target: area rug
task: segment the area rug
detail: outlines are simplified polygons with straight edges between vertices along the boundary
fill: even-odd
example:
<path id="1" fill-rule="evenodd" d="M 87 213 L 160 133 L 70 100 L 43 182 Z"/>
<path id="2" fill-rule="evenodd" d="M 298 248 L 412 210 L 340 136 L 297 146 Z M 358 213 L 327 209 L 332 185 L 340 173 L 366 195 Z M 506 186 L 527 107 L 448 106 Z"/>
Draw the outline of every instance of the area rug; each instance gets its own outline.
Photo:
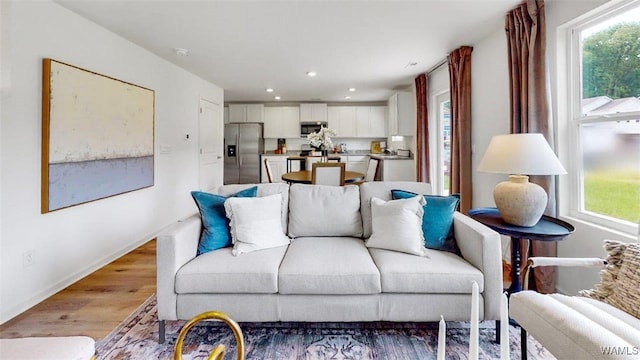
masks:
<path id="1" fill-rule="evenodd" d="M 438 323 L 365 322 L 361 323 L 240 323 L 245 339 L 246 359 L 275 360 L 326 360 L 330 359 L 349 360 L 388 359 L 395 360 L 436 359 L 437 347 Z M 158 329 L 156 299 L 154 294 L 110 334 L 96 344 L 97 359 L 172 359 L 174 345 L 178 334 L 185 321 L 166 321 L 166 342 L 158 345 Z M 203 322 L 191 329 L 185 340 L 183 349 L 184 359 L 207 359 L 209 353 L 216 344 L 224 344 L 229 348 L 224 359 L 235 359 L 235 340 L 230 329 L 220 322 Z M 467 322 L 447 322 L 446 359 L 467 359 L 469 331 Z M 495 330 L 493 321 L 480 322 L 480 342 L 479 359 L 500 359 L 500 345 L 495 342 Z M 529 359 L 554 359 L 538 342 L 530 337 L 528 344 Z M 520 358 L 520 329 L 510 326 L 510 350 L 513 358 Z"/>

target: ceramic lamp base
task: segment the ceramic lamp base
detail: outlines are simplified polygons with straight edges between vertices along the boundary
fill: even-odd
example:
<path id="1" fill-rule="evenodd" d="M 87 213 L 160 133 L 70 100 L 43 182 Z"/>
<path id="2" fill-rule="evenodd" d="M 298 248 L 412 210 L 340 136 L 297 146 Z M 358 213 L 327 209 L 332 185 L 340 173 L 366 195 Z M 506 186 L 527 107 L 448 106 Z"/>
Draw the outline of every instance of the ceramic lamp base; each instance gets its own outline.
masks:
<path id="1" fill-rule="evenodd" d="M 546 208 L 548 198 L 544 189 L 538 185 L 529 182 L 529 176 L 517 175 L 510 175 L 510 180 L 499 183 L 494 189 L 494 200 L 501 216 L 504 221 L 510 224 L 518 226 L 529 227 L 536 225 L 542 216 Z"/>

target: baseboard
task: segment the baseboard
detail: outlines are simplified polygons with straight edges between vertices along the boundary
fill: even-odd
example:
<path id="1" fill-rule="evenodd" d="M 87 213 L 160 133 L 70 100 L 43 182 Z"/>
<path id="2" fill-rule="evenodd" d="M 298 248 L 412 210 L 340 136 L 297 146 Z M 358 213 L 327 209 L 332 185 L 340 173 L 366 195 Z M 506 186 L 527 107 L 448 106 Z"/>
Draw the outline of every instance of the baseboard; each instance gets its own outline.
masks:
<path id="1" fill-rule="evenodd" d="M 148 235 L 141 239 L 122 248 L 117 251 L 98 260 L 45 289 L 39 292 L 23 303 L 8 310 L 3 309 L 0 315 L 0 325 L 1 325 L 33 307 L 67 287 L 96 271 L 115 260 L 121 257 L 151 240 L 155 238 L 165 229 L 175 222 L 171 222 L 170 224 L 163 226 L 160 230 Z"/>

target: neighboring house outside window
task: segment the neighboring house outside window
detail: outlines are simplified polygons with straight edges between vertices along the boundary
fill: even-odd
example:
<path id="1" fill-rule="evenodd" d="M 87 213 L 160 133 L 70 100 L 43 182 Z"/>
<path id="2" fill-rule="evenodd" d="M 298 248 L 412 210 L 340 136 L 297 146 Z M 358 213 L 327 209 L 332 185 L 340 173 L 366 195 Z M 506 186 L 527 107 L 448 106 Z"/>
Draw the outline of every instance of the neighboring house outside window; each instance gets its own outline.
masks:
<path id="1" fill-rule="evenodd" d="M 571 28 L 570 64 L 571 76 L 568 100 L 570 105 L 567 130 L 570 138 L 569 158 L 570 204 L 570 215 L 592 223 L 627 232 L 637 232 L 640 219 L 640 1 L 628 1 L 617 8 L 592 16 Z"/>

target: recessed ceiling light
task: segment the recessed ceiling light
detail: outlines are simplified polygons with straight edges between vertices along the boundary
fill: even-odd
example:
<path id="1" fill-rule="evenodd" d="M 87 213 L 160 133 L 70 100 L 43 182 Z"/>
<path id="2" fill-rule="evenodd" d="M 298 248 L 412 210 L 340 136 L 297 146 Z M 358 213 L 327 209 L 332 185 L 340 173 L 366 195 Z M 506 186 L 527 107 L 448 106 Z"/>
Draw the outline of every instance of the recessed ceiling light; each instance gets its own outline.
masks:
<path id="1" fill-rule="evenodd" d="M 352 98 L 350 96 L 346 96 L 344 97 L 346 100 L 350 100 Z"/>
<path id="2" fill-rule="evenodd" d="M 357 89 L 352 87 L 347 90 L 350 92 L 355 92 L 356 90 Z"/>
<path id="3" fill-rule="evenodd" d="M 318 74 L 314 71 L 308 71 L 306 74 L 310 77 L 314 77 Z"/>
<path id="4" fill-rule="evenodd" d="M 274 91 L 274 89 L 272 88 L 266 88 L 265 91 L 270 93 Z"/>
<path id="5" fill-rule="evenodd" d="M 274 98 L 275 100 L 279 100 L 282 98 L 279 96 L 275 96 Z"/>
<path id="6" fill-rule="evenodd" d="M 185 57 L 189 55 L 189 51 L 188 49 L 180 48 L 174 48 L 173 50 L 176 55 Z"/>

